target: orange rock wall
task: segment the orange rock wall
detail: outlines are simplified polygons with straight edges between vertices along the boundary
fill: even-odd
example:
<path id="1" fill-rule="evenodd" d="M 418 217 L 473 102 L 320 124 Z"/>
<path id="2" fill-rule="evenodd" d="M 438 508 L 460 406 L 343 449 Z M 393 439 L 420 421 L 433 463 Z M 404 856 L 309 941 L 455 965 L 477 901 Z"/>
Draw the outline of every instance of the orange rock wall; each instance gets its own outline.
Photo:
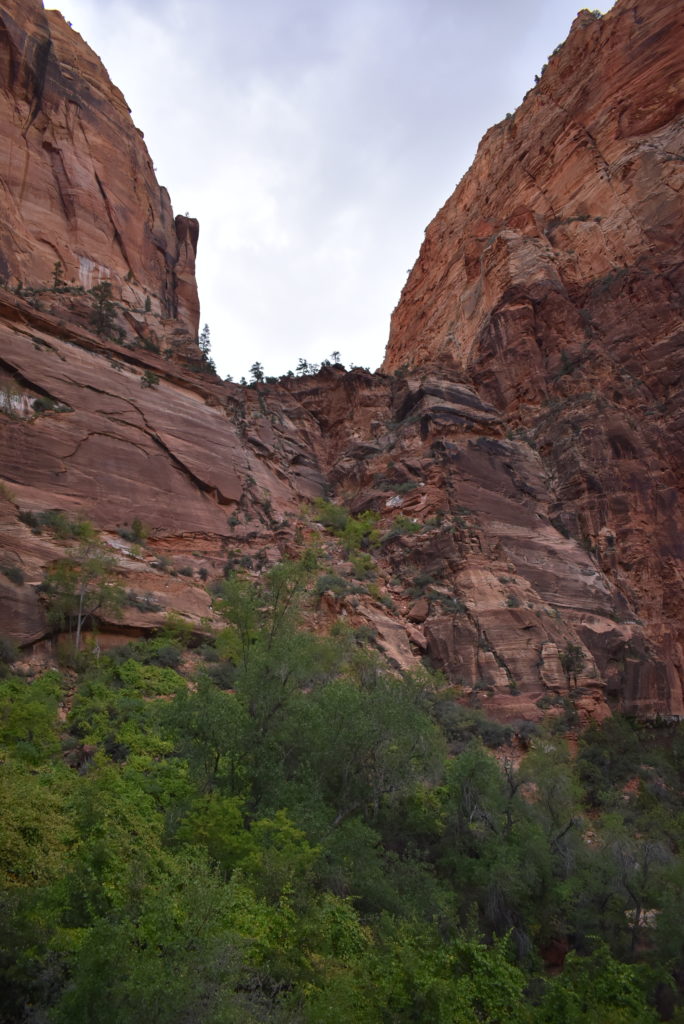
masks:
<path id="1" fill-rule="evenodd" d="M 179 320 L 191 337 L 197 338 L 199 307 L 194 271 L 198 226 L 191 218 L 174 218 L 167 190 L 159 186 L 141 133 L 134 127 L 123 95 L 110 81 L 99 59 L 57 11 L 44 11 L 40 0 L 4 0 L 0 14 L 0 277 L 10 286 L 42 287 L 52 283 L 55 263 L 61 261 L 65 282 L 88 289 L 102 281 L 111 281 L 114 296 L 130 306 L 144 308 L 148 296 L 153 311 L 165 319 Z"/>

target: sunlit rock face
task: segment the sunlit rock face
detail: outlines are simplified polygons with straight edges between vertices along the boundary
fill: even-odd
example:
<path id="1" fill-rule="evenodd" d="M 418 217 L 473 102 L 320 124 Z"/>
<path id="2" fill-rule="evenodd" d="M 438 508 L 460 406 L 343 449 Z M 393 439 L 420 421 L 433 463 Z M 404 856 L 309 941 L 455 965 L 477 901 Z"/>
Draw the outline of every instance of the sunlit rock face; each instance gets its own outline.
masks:
<path id="1" fill-rule="evenodd" d="M 623 700 L 633 709 L 665 708 L 681 714 L 682 662 L 682 510 L 683 457 L 682 376 L 684 365 L 682 233 L 684 226 L 683 20 L 679 3 L 640 0 L 618 4 L 603 18 L 583 10 L 517 111 L 486 134 L 470 170 L 432 223 L 394 314 L 383 370 L 456 367 L 513 429 L 524 429 L 539 455 L 556 503 L 552 519 L 562 531 L 584 543 L 606 579 L 623 594 L 647 631 L 649 656 L 657 657 L 659 668 L 624 676 Z"/>
<path id="2" fill-rule="evenodd" d="M 42 287 L 53 283 L 55 262 L 60 261 L 64 283 L 89 289 L 103 280 L 111 282 L 114 296 L 133 308 L 146 308 L 164 319 L 179 321 L 193 339 L 197 336 L 199 308 L 194 272 L 198 222 L 173 215 L 168 194 L 158 183 L 142 134 L 134 127 L 124 96 L 110 81 L 100 60 L 57 11 L 45 11 L 40 0 L 5 0 L 0 8 L 0 194 L 3 215 L 0 221 L 0 275 L 9 286 Z"/>
<path id="3" fill-rule="evenodd" d="M 0 221 L 0 516 L 4 548 L 0 562 L 0 629 L 28 648 L 52 637 L 40 584 L 48 567 L 72 545 L 40 523 L 51 508 L 91 520 L 112 552 L 128 599 L 118 618 L 102 614 L 100 644 L 155 630 L 174 610 L 199 634 L 219 624 L 207 587 L 235 568 L 255 576 L 276 561 L 316 549 L 320 584 L 305 610 L 308 625 L 322 631 L 343 620 L 401 669 L 438 668 L 462 698 L 507 721 L 562 714 L 578 724 L 617 708 L 645 716 L 682 716 L 682 606 L 681 199 L 681 32 L 675 3 L 620 3 L 603 19 L 584 11 L 517 113 L 486 134 L 473 167 L 433 223 L 393 318 L 383 373 L 333 367 L 245 388 L 219 381 L 197 349 L 196 221 L 175 218 L 123 99 L 95 55 L 58 15 L 33 2 L 0 0 L 0 181 L 6 214 Z M 369 549 L 350 552 L 317 522 L 312 500 L 323 496 L 378 519 Z M 111 283 L 112 308 L 89 291 L 102 282 Z"/>

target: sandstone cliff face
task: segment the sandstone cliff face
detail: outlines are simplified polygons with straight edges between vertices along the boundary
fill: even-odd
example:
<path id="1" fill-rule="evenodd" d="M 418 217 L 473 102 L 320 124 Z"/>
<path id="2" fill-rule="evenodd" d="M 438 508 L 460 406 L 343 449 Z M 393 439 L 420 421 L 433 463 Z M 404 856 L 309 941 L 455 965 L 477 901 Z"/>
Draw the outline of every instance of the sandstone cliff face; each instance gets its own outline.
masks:
<path id="1" fill-rule="evenodd" d="M 122 93 L 112 85 L 99 59 L 56 11 L 44 11 L 40 0 L 6 0 L 0 8 L 0 119 L 3 145 L 0 149 L 0 276 L 9 287 L 47 288 L 53 283 L 55 263 L 61 262 L 63 283 L 88 289 L 102 281 L 111 281 L 114 298 L 142 311 L 146 305 L 163 320 L 177 320 L 193 339 L 197 336 L 199 309 L 194 273 L 198 223 L 188 218 L 174 218 L 167 191 L 159 186 L 141 133 L 135 129 Z"/>
<path id="2" fill-rule="evenodd" d="M 586 545 L 596 568 L 626 598 L 632 614 L 644 622 L 652 655 L 659 664 L 622 687 L 628 707 L 663 710 L 663 697 L 673 712 L 681 715 L 684 666 L 682 655 L 682 470 L 683 268 L 681 242 L 684 225 L 683 19 L 680 4 L 640 0 L 618 3 L 604 18 L 580 11 L 567 42 L 553 54 L 538 83 L 514 115 L 487 132 L 469 172 L 427 230 L 425 241 L 393 316 L 384 370 L 454 365 L 514 430 L 522 429 L 541 458 L 551 500 L 551 521 L 562 531 Z"/>
<path id="3" fill-rule="evenodd" d="M 39 588 L 46 572 L 65 544 L 39 521 L 52 508 L 92 520 L 117 560 L 117 574 L 129 597 L 121 618 L 100 621 L 101 642 L 154 629 L 174 610 L 201 633 L 215 622 L 207 586 L 236 565 L 251 573 L 314 544 L 329 586 L 307 611 L 315 628 L 343 618 L 403 669 L 428 659 L 466 699 L 505 719 L 602 716 L 614 707 L 644 715 L 684 715 L 682 692 L 681 351 L 681 146 L 674 5 L 620 4 L 602 20 L 585 12 L 515 116 L 486 135 L 474 166 L 434 222 L 394 315 L 384 374 L 326 366 L 320 373 L 247 388 L 221 383 L 202 363 L 196 344 L 195 221 L 173 217 L 124 102 L 95 56 L 57 15 L 32 2 L 1 1 L 0 13 L 0 183 L 8 216 L 0 225 L 4 286 L 0 290 L 0 517 L 5 546 L 0 563 L 0 630 L 29 648 L 51 637 Z M 373 509 L 379 538 L 363 558 L 350 557 L 318 522 L 310 500 L 327 494 L 357 513 Z M 110 280 L 115 306 L 98 312 L 91 285 Z M 129 538 L 135 519 L 146 528 L 144 545 Z M 51 280 L 58 259 L 65 281 Z"/>

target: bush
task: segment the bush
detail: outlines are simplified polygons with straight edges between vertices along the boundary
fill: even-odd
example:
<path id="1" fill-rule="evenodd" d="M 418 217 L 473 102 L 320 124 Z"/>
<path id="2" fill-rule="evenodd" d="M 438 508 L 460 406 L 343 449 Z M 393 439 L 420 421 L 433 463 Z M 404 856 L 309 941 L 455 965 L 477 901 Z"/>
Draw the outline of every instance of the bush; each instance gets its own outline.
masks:
<path id="1" fill-rule="evenodd" d="M 9 565 L 0 565 L 0 572 L 8 578 L 12 582 L 20 586 L 24 584 L 25 580 L 24 574 L 20 567 Z"/>
<path id="2" fill-rule="evenodd" d="M 388 532 L 382 536 L 381 541 L 383 545 L 390 542 L 400 536 L 417 534 L 423 531 L 423 524 L 401 514 L 395 517 Z"/>
<path id="3" fill-rule="evenodd" d="M 142 388 L 154 388 L 158 387 L 160 380 L 160 376 L 151 370 L 148 369 L 143 372 L 140 382 Z"/>
<path id="4" fill-rule="evenodd" d="M 180 663 L 182 654 L 180 649 L 176 645 L 169 643 L 165 643 L 160 646 L 149 654 L 146 663 L 162 667 L 177 668 Z"/>
<path id="5" fill-rule="evenodd" d="M 494 748 L 504 745 L 510 741 L 515 731 L 514 727 L 508 724 L 503 724 L 488 718 L 485 714 L 473 708 L 467 708 L 452 700 L 444 699 L 437 701 L 433 707 L 433 716 L 445 732 L 447 739 L 459 749 L 463 749 L 475 739 L 480 739 L 487 747 Z"/>
<path id="6" fill-rule="evenodd" d="M 641 759 L 641 747 L 638 735 L 628 720 L 620 716 L 615 715 L 601 723 L 593 724 L 586 730 L 581 739 L 578 760 L 580 778 L 587 791 L 590 800 L 594 803 L 602 802 L 603 794 L 622 786 L 632 775 L 638 774 Z"/>
<path id="7" fill-rule="evenodd" d="M 343 532 L 350 518 L 350 513 L 344 508 L 322 499 L 317 499 L 315 503 L 317 521 L 339 535 Z"/>
<path id="8" fill-rule="evenodd" d="M 351 561 L 354 575 L 357 579 L 371 579 L 375 576 L 376 566 L 372 557 L 366 553 L 362 553 L 351 557 Z"/>
<path id="9" fill-rule="evenodd" d="M 585 664 L 585 655 L 582 647 L 569 641 L 559 656 L 561 664 L 567 679 L 577 681 L 578 674 L 581 674 Z"/>
<path id="10" fill-rule="evenodd" d="M 423 596 L 428 586 L 436 582 L 434 574 L 430 572 L 423 572 L 415 575 L 412 586 L 409 589 L 409 596 L 413 599 Z"/>
<path id="11" fill-rule="evenodd" d="M 319 577 L 314 587 L 314 594 L 319 597 L 326 592 L 331 592 L 338 597 L 343 597 L 352 591 L 348 582 L 338 575 L 332 573 L 328 573 Z"/>
<path id="12" fill-rule="evenodd" d="M 92 524 L 85 520 L 74 520 L 63 511 L 58 509 L 51 509 L 43 512 L 35 513 L 28 510 L 19 511 L 19 520 L 30 528 L 36 534 L 41 534 L 43 529 L 48 529 L 62 540 L 73 539 L 87 540 L 92 539 L 94 532 Z"/>
<path id="13" fill-rule="evenodd" d="M 119 528 L 117 532 L 124 539 L 132 543 L 143 544 L 149 535 L 149 529 L 140 519 L 136 517 L 131 524 L 130 528 L 125 525 Z"/>
<path id="14" fill-rule="evenodd" d="M 366 511 L 355 517 L 342 507 L 326 501 L 319 499 L 315 502 L 317 521 L 331 530 L 341 541 L 347 553 L 376 546 L 380 541 L 380 535 L 375 527 L 378 520 L 378 515 L 370 510 Z"/>

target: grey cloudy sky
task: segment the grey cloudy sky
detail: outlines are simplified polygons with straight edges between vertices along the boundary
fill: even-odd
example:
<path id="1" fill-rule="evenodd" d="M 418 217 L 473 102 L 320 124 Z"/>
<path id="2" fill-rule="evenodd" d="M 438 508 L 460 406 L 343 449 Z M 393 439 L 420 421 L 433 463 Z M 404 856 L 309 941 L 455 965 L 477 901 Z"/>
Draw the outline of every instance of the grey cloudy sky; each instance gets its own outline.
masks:
<path id="1" fill-rule="evenodd" d="M 57 7 L 102 58 L 114 82 L 122 89 L 177 213 L 188 212 L 200 220 L 198 271 L 202 322 L 210 324 L 213 354 L 220 373 L 241 377 L 256 360 L 274 376 L 295 367 L 300 356 L 315 363 L 339 350 L 345 363 L 376 368 L 382 359 L 392 310 L 419 249 L 425 228 L 468 167 L 485 130 L 517 107 L 553 48 L 565 38 L 580 4 L 574 0 L 259 0 L 45 0 L 45 6 Z"/>

